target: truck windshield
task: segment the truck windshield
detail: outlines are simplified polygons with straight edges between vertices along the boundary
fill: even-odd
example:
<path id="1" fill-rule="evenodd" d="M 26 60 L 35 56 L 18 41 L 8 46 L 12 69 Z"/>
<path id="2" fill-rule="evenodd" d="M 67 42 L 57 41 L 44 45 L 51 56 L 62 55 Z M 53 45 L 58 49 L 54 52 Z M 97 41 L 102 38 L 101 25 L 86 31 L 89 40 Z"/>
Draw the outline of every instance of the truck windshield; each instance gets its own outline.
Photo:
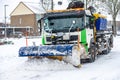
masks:
<path id="1" fill-rule="evenodd" d="M 52 18 L 48 19 L 50 18 L 46 19 L 45 18 L 44 25 L 45 23 L 44 28 L 46 32 L 51 32 L 52 30 L 53 33 L 60 32 L 70 32 L 68 31 L 72 32 L 77 31 L 77 28 L 81 29 L 80 30 L 84 28 L 84 17 L 60 17 L 62 18 L 58 17 L 60 18 Z"/>

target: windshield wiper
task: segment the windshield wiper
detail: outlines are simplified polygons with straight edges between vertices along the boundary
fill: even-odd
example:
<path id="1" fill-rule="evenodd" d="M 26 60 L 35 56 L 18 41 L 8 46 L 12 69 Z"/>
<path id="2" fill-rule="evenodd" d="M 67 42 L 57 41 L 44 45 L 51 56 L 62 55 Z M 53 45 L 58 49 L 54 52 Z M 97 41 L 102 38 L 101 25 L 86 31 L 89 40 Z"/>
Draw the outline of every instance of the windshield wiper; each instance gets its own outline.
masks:
<path id="1" fill-rule="evenodd" d="M 69 34 L 74 24 L 76 23 L 74 19 L 73 21 L 70 28 L 69 29 Z"/>

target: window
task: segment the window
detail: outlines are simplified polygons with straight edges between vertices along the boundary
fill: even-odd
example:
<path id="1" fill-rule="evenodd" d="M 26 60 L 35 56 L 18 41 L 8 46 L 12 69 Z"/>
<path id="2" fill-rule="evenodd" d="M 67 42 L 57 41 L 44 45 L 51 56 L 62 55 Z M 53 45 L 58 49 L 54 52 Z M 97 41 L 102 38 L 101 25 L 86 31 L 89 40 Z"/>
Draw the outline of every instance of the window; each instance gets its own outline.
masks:
<path id="1" fill-rule="evenodd" d="M 71 27 L 71 30 L 72 32 L 77 31 L 77 28 L 80 28 L 80 30 L 84 28 L 84 17 L 65 17 L 61 18 L 56 18 L 48 19 L 48 21 L 45 21 L 48 23 L 44 23 L 48 25 L 45 25 L 45 30 L 49 30 L 47 29 L 52 30 L 52 32 L 68 32 Z M 74 20 L 74 24 L 73 22 Z"/>

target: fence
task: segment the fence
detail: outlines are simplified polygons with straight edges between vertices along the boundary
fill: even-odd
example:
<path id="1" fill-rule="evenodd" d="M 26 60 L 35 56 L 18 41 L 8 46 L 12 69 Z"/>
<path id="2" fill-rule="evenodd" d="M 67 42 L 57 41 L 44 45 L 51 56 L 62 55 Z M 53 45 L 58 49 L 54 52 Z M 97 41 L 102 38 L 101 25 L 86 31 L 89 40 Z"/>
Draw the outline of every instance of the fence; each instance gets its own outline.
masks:
<path id="1" fill-rule="evenodd" d="M 31 27 L 0 27 L 0 38 L 9 37 L 7 38 L 12 37 L 19 37 L 27 35 L 26 34 L 27 32 L 28 35 L 32 35 L 33 33 L 33 28 Z"/>

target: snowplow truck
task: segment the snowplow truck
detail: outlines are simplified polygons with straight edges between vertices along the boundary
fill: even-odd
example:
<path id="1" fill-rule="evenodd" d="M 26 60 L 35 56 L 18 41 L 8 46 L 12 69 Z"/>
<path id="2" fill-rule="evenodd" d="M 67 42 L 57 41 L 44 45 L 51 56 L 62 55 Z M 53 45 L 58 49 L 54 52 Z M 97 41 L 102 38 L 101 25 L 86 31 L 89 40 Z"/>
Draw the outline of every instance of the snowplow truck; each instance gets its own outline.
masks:
<path id="1" fill-rule="evenodd" d="M 26 57 L 24 56 L 31 57 L 44 57 L 51 58 L 55 59 L 62 60 L 71 64 L 75 66 L 80 66 L 82 58 L 83 59 L 89 59 L 90 62 L 94 62 L 96 58 L 97 55 L 103 53 L 109 53 L 111 49 L 113 46 L 113 39 L 112 32 L 107 29 L 107 21 L 106 17 L 102 15 L 97 13 L 91 14 L 90 10 L 86 10 L 83 8 L 71 8 L 73 9 L 61 10 L 55 10 L 45 13 L 43 18 L 38 21 L 38 23 L 40 26 L 40 31 L 42 38 L 42 45 L 38 46 L 33 46 L 21 47 L 19 50 L 19 56 L 22 57 Z"/>

